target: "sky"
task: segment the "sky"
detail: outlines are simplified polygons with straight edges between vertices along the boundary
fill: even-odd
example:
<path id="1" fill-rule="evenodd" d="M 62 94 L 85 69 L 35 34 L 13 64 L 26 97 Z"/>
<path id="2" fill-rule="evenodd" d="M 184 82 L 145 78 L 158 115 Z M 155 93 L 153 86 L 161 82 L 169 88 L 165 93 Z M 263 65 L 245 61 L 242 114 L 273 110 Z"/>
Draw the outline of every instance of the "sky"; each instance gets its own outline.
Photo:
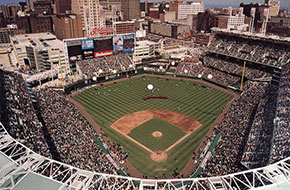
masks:
<path id="1" fill-rule="evenodd" d="M 235 7 L 239 7 L 239 6 L 241 2 L 246 3 L 252 3 L 250 2 L 257 3 L 262 3 L 265 1 L 263 0 L 204 0 L 205 6 L 207 7 L 211 7 L 215 6 L 220 7 L 225 7 L 230 6 Z M 26 1 L 24 0 L 0 0 L 0 5 L 6 4 L 17 3 L 21 1 Z M 290 8 L 290 0 L 281 0 L 281 8 Z M 148 0 L 151 1 L 163 1 L 161 0 Z M 142 1 L 144 0 L 140 0 Z M 170 0 L 166 0 L 168 1 Z"/>

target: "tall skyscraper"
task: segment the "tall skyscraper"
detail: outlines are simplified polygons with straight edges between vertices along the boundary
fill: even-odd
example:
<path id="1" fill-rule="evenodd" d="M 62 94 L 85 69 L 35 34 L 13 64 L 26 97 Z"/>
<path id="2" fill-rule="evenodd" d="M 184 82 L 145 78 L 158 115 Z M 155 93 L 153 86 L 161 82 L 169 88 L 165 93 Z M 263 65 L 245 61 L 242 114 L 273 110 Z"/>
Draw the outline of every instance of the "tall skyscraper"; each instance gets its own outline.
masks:
<path id="1" fill-rule="evenodd" d="M 101 11 L 100 7 L 99 0 L 72 0 L 72 11 L 73 13 L 81 15 L 82 25 L 84 33 L 87 36 L 89 36 L 90 32 L 96 27 L 104 27 L 105 24 L 104 21 L 103 17 L 101 15 Z"/>
<path id="2" fill-rule="evenodd" d="M 121 0 L 121 5 L 122 3 L 121 7 L 123 14 L 123 16 L 124 20 L 137 19 L 141 18 L 140 17 L 140 0 Z"/>
<path id="3" fill-rule="evenodd" d="M 280 4 L 280 0 L 265 0 L 265 2 L 268 6 L 269 4 L 269 17 L 273 16 L 277 16 L 279 14 Z"/>

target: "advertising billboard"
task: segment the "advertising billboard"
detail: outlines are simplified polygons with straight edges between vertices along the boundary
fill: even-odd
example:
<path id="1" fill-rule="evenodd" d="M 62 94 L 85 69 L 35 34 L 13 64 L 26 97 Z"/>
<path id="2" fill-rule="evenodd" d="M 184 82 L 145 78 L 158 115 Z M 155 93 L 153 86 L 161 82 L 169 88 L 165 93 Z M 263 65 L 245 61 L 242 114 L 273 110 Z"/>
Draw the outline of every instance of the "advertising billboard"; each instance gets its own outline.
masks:
<path id="1" fill-rule="evenodd" d="M 94 56 L 95 58 L 107 56 L 110 56 L 114 54 L 113 50 L 108 50 L 108 51 L 94 52 Z"/>
<path id="2" fill-rule="evenodd" d="M 74 46 L 70 46 L 66 47 L 68 48 L 68 53 L 69 61 L 72 62 L 78 61 L 82 60 L 83 56 L 83 51 L 82 53 L 81 45 L 76 45 Z"/>
<path id="3" fill-rule="evenodd" d="M 99 28 L 100 27 L 96 27 L 92 29 L 90 33 L 90 37 L 95 37 L 99 36 L 112 35 L 115 31 L 112 27 L 108 27 L 108 28 L 103 27 Z"/>
<path id="4" fill-rule="evenodd" d="M 94 42 L 94 56 L 95 58 L 100 57 L 113 55 L 113 40 L 111 36 L 110 38 L 102 39 L 95 39 Z"/>
<path id="5" fill-rule="evenodd" d="M 94 43 L 93 39 L 83 39 L 82 41 L 81 39 L 81 44 L 82 50 L 93 49 L 94 47 Z"/>
<path id="6" fill-rule="evenodd" d="M 114 36 L 113 39 L 113 46 L 114 54 L 124 53 L 123 52 L 124 48 L 123 47 L 123 37 L 121 36 Z"/>
<path id="7" fill-rule="evenodd" d="M 94 50 L 92 49 L 88 50 L 83 50 L 83 58 L 86 59 L 92 59 L 94 56 Z"/>
<path id="8" fill-rule="evenodd" d="M 123 52 L 126 53 L 130 53 L 134 52 L 134 34 L 129 34 L 127 35 L 123 35 Z"/>

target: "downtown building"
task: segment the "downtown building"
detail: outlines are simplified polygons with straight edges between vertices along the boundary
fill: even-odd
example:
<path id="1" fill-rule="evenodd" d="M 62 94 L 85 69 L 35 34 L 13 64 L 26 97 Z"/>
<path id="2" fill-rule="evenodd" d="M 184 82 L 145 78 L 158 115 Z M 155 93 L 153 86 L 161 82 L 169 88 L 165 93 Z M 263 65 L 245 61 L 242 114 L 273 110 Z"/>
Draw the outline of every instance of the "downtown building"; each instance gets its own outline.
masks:
<path id="1" fill-rule="evenodd" d="M 186 19 L 187 17 L 187 15 L 198 15 L 196 14 L 204 12 L 204 2 L 202 1 L 198 1 L 200 2 L 187 2 L 182 4 L 178 4 L 178 12 L 177 16 L 178 15 L 177 19 Z"/>
<path id="2" fill-rule="evenodd" d="M 81 16 L 82 32 L 83 31 L 84 36 L 90 36 L 90 34 L 94 28 L 99 27 L 97 28 L 105 27 L 105 24 L 104 19 L 101 15 L 99 0 L 72 0 L 72 13 L 76 14 Z"/>
<path id="3" fill-rule="evenodd" d="M 140 8 L 140 0 L 121 0 L 121 9 L 123 13 L 123 20 L 139 19 L 141 15 Z"/>

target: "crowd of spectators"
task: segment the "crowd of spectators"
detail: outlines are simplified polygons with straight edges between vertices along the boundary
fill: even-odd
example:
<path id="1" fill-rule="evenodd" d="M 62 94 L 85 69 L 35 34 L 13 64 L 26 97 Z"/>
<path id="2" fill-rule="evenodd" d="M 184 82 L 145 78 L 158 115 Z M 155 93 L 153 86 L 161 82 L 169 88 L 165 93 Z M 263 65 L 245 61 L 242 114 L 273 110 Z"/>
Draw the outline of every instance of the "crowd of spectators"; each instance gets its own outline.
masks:
<path id="1" fill-rule="evenodd" d="M 14 138 L 19 141 L 32 150 L 48 158 L 52 158 L 48 145 L 43 133 L 42 126 L 37 117 L 30 99 L 23 77 L 19 74 L 12 72 L 4 71 L 0 70 L 1 78 L 1 83 L 0 90 L 4 92 L 4 96 L 0 97 L 2 102 L 4 105 L 1 111 L 1 120 L 6 128 L 9 134 Z"/>
<path id="2" fill-rule="evenodd" d="M 209 78 L 209 79 L 228 86 L 229 85 L 234 85 L 240 81 L 240 77 L 234 76 L 225 72 L 210 68 L 202 65 L 203 64 L 185 63 L 179 63 L 177 67 L 175 72 L 176 74 L 187 75 L 198 77 L 200 75 L 204 78 Z M 212 76 L 209 77 L 209 75 L 210 75 Z"/>
<path id="3" fill-rule="evenodd" d="M 249 82 L 246 87 L 243 93 L 238 97 L 234 101 L 229 109 L 225 115 L 223 120 L 217 127 L 217 131 L 221 134 L 221 138 L 212 152 L 211 156 L 207 162 L 205 169 L 201 174 L 202 177 L 207 177 L 219 175 L 224 175 L 232 173 L 241 171 L 243 168 L 240 163 L 242 154 L 246 143 L 247 133 L 251 124 L 253 120 L 253 115 L 255 112 L 255 107 L 259 102 L 260 98 L 264 96 L 265 89 L 269 84 L 265 82 L 261 83 L 255 83 Z"/>
<path id="4" fill-rule="evenodd" d="M 132 62 L 128 56 L 124 54 L 117 54 L 119 55 L 107 56 L 94 59 L 89 59 L 76 62 L 78 66 L 81 71 L 86 77 L 87 78 L 91 78 L 95 76 L 105 75 L 112 74 L 128 70 L 132 68 Z"/>
<path id="5" fill-rule="evenodd" d="M 224 54 L 230 56 L 248 60 L 251 61 L 279 67 L 287 63 L 289 63 L 290 59 L 290 53 L 289 55 L 290 48 L 289 46 L 260 40 L 248 39 L 236 37 L 225 35 L 216 35 L 215 37 L 208 47 L 208 51 L 220 54 Z"/>
<path id="6" fill-rule="evenodd" d="M 286 158 L 290 156 L 290 113 L 289 109 L 290 105 L 290 64 L 287 64 L 282 70 L 282 74 L 279 91 L 277 107 L 277 112 L 275 120 L 275 126 L 273 136 L 273 145 L 270 157 L 270 163 L 273 163 L 282 159 Z"/>
<path id="7" fill-rule="evenodd" d="M 89 124 L 73 104 L 63 94 L 63 92 L 48 88 L 46 89 L 41 89 L 35 92 L 37 98 L 41 109 L 41 114 L 46 124 L 46 126 L 54 142 L 61 159 L 61 161 L 70 165 L 86 170 L 116 174 L 116 169 L 111 161 L 109 161 L 103 150 L 93 139 L 94 136 L 98 137 L 107 148 L 113 152 L 113 158 L 121 162 L 126 158 L 127 154 L 122 147 L 104 139 L 104 134 L 98 134 Z"/>
<path id="8" fill-rule="evenodd" d="M 206 56 L 204 58 L 204 65 L 208 67 L 212 67 L 221 71 L 238 75 L 242 76 L 243 69 L 243 65 L 241 62 L 240 64 L 238 63 L 230 62 L 230 61 L 214 57 Z M 249 78 L 250 79 L 254 79 L 271 76 L 271 74 L 260 70 L 251 68 L 246 65 L 245 72 L 245 77 Z"/>
<path id="9" fill-rule="evenodd" d="M 273 136 L 274 123 L 273 122 L 275 117 L 276 109 L 278 87 L 273 85 L 269 85 L 266 90 L 265 95 L 261 98 L 256 112 L 254 121 L 251 128 L 245 148 L 242 159 L 242 164 L 249 169 L 266 166 L 268 163 L 270 154 L 271 146 L 271 140 Z"/>

